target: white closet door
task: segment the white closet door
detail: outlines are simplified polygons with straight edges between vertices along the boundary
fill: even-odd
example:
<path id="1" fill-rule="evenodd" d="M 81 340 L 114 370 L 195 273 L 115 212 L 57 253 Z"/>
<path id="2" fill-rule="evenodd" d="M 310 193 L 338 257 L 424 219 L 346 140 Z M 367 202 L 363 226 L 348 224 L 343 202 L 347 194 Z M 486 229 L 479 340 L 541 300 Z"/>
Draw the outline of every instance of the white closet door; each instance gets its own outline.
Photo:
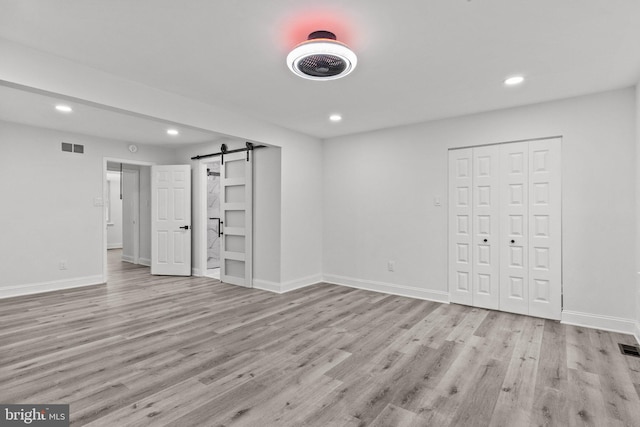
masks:
<path id="1" fill-rule="evenodd" d="M 501 204 L 500 215 L 500 235 L 499 239 L 500 255 L 500 310 L 528 315 L 529 310 L 528 265 L 528 166 L 528 156 L 529 146 L 528 142 L 502 144 L 500 148 L 500 200 Z"/>
<path id="2" fill-rule="evenodd" d="M 449 278 L 450 298 L 451 302 L 469 305 L 473 304 L 471 283 L 472 277 L 472 237 L 471 233 L 472 227 L 472 175 L 473 155 L 472 148 L 449 151 Z"/>
<path id="3" fill-rule="evenodd" d="M 561 139 L 550 139 L 549 140 L 531 141 L 529 145 L 529 264 L 529 315 L 553 319 L 560 319 L 561 313 L 561 194 Z"/>
<path id="4" fill-rule="evenodd" d="M 223 223 L 220 260 L 221 267 L 221 282 L 248 287 L 252 287 L 252 202 L 253 196 L 252 187 L 253 155 L 245 152 L 225 154 L 221 167 L 220 181 L 221 185 L 221 216 Z"/>
<path id="5" fill-rule="evenodd" d="M 493 146 L 473 148 L 473 211 L 472 234 L 473 259 L 472 276 L 473 306 L 495 309 L 499 309 L 499 223 L 500 208 L 499 201 L 499 146 Z"/>

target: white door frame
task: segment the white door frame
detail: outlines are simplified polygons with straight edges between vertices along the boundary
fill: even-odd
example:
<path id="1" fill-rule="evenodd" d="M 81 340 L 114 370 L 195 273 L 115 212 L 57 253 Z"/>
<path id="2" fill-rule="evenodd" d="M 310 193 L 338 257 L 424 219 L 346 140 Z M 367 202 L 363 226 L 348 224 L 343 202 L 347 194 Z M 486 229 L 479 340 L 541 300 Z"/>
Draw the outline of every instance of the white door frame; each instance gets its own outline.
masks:
<path id="1" fill-rule="evenodd" d="M 132 202 L 131 217 L 125 218 L 125 203 L 122 204 L 123 232 L 123 260 L 124 258 L 125 240 L 124 236 L 125 220 L 132 220 L 133 225 L 131 226 L 132 236 L 132 246 L 131 262 L 134 264 L 139 264 L 140 254 L 140 169 L 129 169 L 130 164 L 123 164 L 121 181 L 123 198 L 123 202 L 130 200 Z M 131 180 L 135 181 L 136 188 L 128 190 L 125 185 L 125 175 L 132 175 Z"/>
<path id="2" fill-rule="evenodd" d="M 151 166 L 157 164 L 154 162 L 142 161 L 108 157 L 103 157 L 103 163 L 102 172 L 103 176 L 102 185 L 102 237 L 103 255 L 102 282 L 107 283 L 107 252 L 108 248 L 107 235 L 107 220 L 105 206 L 105 200 L 109 197 L 108 188 L 106 184 L 107 178 L 107 163 L 110 162 L 141 166 Z M 139 235 L 138 240 L 139 242 Z"/>
<path id="3" fill-rule="evenodd" d="M 208 211 L 207 207 L 207 197 L 208 193 L 207 188 L 207 166 L 217 160 L 208 159 L 200 159 L 196 167 L 197 179 L 199 196 L 195 207 L 196 217 L 195 222 L 197 226 L 192 234 L 192 238 L 194 239 L 199 253 L 196 260 L 196 265 L 193 270 L 193 276 L 205 276 L 207 273 L 207 263 L 208 259 L 207 250 Z"/>

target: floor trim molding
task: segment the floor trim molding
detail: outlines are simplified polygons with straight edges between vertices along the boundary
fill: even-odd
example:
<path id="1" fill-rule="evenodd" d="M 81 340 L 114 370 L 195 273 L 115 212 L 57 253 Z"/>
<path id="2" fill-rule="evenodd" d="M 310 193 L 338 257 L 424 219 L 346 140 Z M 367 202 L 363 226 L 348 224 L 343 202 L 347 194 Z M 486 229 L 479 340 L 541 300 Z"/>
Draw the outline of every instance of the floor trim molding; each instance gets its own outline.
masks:
<path id="1" fill-rule="evenodd" d="M 313 275 L 281 283 L 257 279 L 253 278 L 253 288 L 259 289 L 277 293 L 280 294 L 284 293 L 305 287 L 319 283 L 323 281 L 321 275 Z"/>
<path id="2" fill-rule="evenodd" d="M 423 289 L 414 287 L 373 281 L 358 279 L 335 275 L 324 275 L 323 281 L 328 283 L 350 287 L 378 292 L 432 301 L 440 303 L 449 303 L 449 293 L 444 291 L 439 291 Z"/>
<path id="3" fill-rule="evenodd" d="M 636 340 L 640 346 L 640 321 L 637 321 L 635 327 L 635 332 L 634 337 L 635 335 Z"/>
<path id="4" fill-rule="evenodd" d="M 283 293 L 281 289 L 280 283 L 263 280 L 257 279 L 253 279 L 253 288 L 272 292 L 277 293 Z"/>
<path id="5" fill-rule="evenodd" d="M 610 316 L 592 314 L 566 310 L 562 310 L 561 323 L 571 325 L 580 326 L 625 334 L 634 334 L 634 330 L 636 329 L 636 323 L 633 319 L 629 319 Z M 639 339 L 637 335 L 635 339 Z"/>
<path id="6" fill-rule="evenodd" d="M 79 287 L 101 284 L 106 283 L 102 275 L 96 275 L 94 276 L 90 276 L 45 282 L 26 284 L 0 288 L 0 299 L 54 291 Z"/>

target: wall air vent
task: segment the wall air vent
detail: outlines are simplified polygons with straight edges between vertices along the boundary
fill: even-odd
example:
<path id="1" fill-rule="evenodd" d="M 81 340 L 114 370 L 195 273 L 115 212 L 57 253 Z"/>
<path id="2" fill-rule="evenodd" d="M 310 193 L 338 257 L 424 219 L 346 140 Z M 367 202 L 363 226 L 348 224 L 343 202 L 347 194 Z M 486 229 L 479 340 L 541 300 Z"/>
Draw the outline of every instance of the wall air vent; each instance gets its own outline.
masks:
<path id="1" fill-rule="evenodd" d="M 70 152 L 82 154 L 84 153 L 84 145 L 78 144 L 74 144 L 63 142 L 61 144 L 61 148 L 63 152 Z"/>
<path id="2" fill-rule="evenodd" d="M 639 357 L 640 357 L 640 348 L 637 346 L 630 345 L 619 343 L 619 347 L 622 354 L 630 356 Z"/>

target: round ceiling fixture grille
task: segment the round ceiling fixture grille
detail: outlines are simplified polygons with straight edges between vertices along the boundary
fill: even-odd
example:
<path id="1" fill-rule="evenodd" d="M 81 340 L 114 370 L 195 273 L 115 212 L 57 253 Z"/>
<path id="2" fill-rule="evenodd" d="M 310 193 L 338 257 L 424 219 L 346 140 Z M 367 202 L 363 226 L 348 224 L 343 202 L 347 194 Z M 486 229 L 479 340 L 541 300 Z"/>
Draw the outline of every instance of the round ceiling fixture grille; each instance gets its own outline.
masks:
<path id="1" fill-rule="evenodd" d="M 310 34 L 307 41 L 300 44 L 290 52 L 287 58 L 287 66 L 297 75 L 304 78 L 314 80 L 331 80 L 343 77 L 347 75 L 354 70 L 357 63 L 357 56 L 344 44 L 336 41 L 336 37 L 333 33 L 326 31 L 317 31 Z"/>

